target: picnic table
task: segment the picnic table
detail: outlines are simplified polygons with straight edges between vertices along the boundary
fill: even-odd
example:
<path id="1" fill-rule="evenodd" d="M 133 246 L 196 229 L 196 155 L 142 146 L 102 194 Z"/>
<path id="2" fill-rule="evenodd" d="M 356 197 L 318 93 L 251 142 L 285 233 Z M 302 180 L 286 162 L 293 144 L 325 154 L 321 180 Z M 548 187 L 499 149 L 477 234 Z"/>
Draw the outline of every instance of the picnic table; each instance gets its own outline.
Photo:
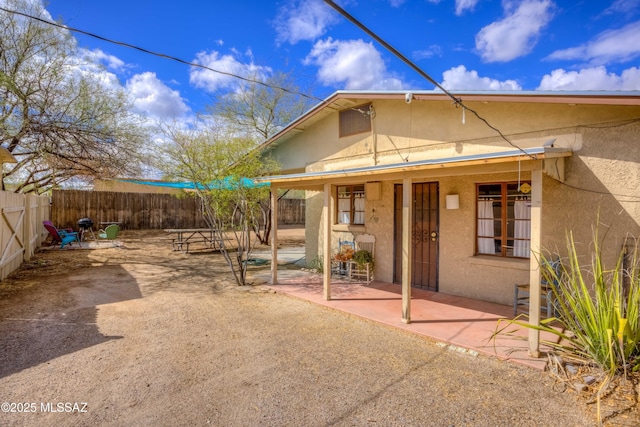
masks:
<path id="1" fill-rule="evenodd" d="M 215 234 L 213 230 L 209 228 L 202 228 L 198 229 L 166 229 L 165 232 L 169 235 L 172 240 L 172 247 L 173 251 L 181 251 L 188 254 L 190 244 L 195 243 L 203 243 L 206 248 L 214 249 L 219 249 L 221 245 L 220 244 L 219 239 Z"/>

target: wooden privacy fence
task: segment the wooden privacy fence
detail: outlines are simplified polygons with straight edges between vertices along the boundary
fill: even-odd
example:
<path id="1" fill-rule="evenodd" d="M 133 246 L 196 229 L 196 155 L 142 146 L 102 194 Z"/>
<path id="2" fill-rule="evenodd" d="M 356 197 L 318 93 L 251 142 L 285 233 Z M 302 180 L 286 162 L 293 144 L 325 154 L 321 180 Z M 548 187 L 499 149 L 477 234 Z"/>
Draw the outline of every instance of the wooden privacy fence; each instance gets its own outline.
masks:
<path id="1" fill-rule="evenodd" d="M 19 267 L 23 261 L 29 260 L 47 235 L 42 223 L 45 220 L 49 219 L 49 197 L 32 195 L 18 194 L 4 191 L 0 191 L 0 245 L 2 252 L 0 259 L 0 280 L 5 279 L 8 275 Z"/>
<path id="2" fill-rule="evenodd" d="M 305 199 L 283 199 L 278 200 L 278 225 L 305 225 Z"/>
<path id="3" fill-rule="evenodd" d="M 78 220 L 82 218 L 90 218 L 94 221 L 95 227 L 100 227 L 100 222 L 120 222 L 123 229 L 137 230 L 144 229 L 193 228 L 205 228 L 206 224 L 202 215 L 199 200 L 195 197 L 185 196 L 180 198 L 170 194 L 70 190 L 53 190 L 51 200 L 51 219 L 58 228 L 78 228 Z M 278 215 L 280 224 L 304 224 L 304 200 L 294 199 L 281 199 L 278 204 L 279 211 Z"/>
<path id="4" fill-rule="evenodd" d="M 58 228 L 78 228 L 78 220 L 82 218 L 91 218 L 96 227 L 100 227 L 100 222 L 120 222 L 123 229 L 139 230 L 145 229 L 186 228 L 202 228 L 206 226 L 200 210 L 199 201 L 194 197 L 178 197 L 168 194 L 112 192 L 71 190 L 53 190 L 51 201 L 51 219 Z"/>

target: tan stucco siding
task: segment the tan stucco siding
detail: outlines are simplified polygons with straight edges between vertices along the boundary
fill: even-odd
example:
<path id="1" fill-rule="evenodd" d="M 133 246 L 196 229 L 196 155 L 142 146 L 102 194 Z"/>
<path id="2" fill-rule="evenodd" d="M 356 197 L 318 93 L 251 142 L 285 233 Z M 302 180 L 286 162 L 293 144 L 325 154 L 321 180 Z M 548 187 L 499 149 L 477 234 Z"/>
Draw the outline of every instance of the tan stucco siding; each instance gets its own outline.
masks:
<path id="1" fill-rule="evenodd" d="M 316 162 L 337 162 L 332 169 L 345 168 L 344 164 L 339 163 L 345 159 L 350 159 L 349 167 L 353 167 L 353 164 L 366 165 L 371 164 L 373 151 L 372 134 L 367 132 L 340 138 L 338 134 L 338 121 L 337 114 L 330 116 L 307 129 L 304 133 L 304 143 L 300 143 L 300 135 L 296 136 L 279 146 L 273 157 L 284 170 L 306 170 L 307 172 L 320 170 Z"/>
<path id="2" fill-rule="evenodd" d="M 372 103 L 377 113 L 372 123 L 372 131 L 341 138 L 338 134 L 338 113 L 331 114 L 278 146 L 273 155 L 284 171 L 292 170 L 312 172 L 326 170 L 338 170 L 357 167 L 390 164 L 434 158 L 462 156 L 499 151 L 512 147 L 494 131 L 468 111 L 464 114 L 466 123 L 462 124 L 462 110 L 451 106 L 450 102 L 414 102 L 408 105 L 390 101 L 378 100 Z M 522 148 L 540 146 L 549 139 L 563 135 L 563 146 L 570 146 L 572 138 L 583 124 L 603 124 L 619 122 L 637 117 L 639 108 L 631 106 L 611 106 L 554 104 L 550 105 L 517 103 L 470 103 L 469 106 L 508 136 L 510 140 Z"/>
<path id="3" fill-rule="evenodd" d="M 513 288 L 515 283 L 527 283 L 529 275 L 529 261 L 524 259 L 506 258 L 475 255 L 476 241 L 476 184 L 490 182 L 517 181 L 518 173 L 502 173 L 452 177 L 447 177 L 440 180 L 440 228 L 439 251 L 439 292 L 463 296 L 510 305 L 513 299 Z M 456 210 L 446 210 L 445 205 L 446 194 L 459 194 L 460 208 Z M 530 172 L 521 174 L 521 180 L 525 181 L 530 179 Z"/>
<path id="4" fill-rule="evenodd" d="M 584 127 L 580 129 L 583 141 L 582 148 L 566 161 L 566 178 L 565 185 L 550 179 L 544 181 L 543 221 L 547 247 L 551 250 L 557 248 L 564 249 L 566 232 L 572 231 L 575 240 L 585 253 L 585 262 L 589 262 L 588 254 L 594 228 L 599 221 L 600 238 L 607 236 L 602 247 L 607 265 L 612 266 L 626 238 L 631 237 L 640 238 L 640 122 L 612 127 Z"/>
<path id="5" fill-rule="evenodd" d="M 640 236 L 640 106 L 630 106 L 500 103 L 478 104 L 474 108 L 507 135 L 510 141 L 523 148 L 554 142 L 554 146 L 572 149 L 573 155 L 565 159 L 545 159 L 542 198 L 542 249 L 547 254 L 566 255 L 565 236 L 572 231 L 585 266 L 591 262 L 592 232 L 599 222 L 601 237 L 606 236 L 603 247 L 606 265 L 612 268 L 626 238 Z M 290 155 L 305 158 L 305 171 L 335 170 L 340 167 L 358 167 L 363 159 L 391 164 L 428 158 L 437 158 L 513 148 L 467 112 L 465 126 L 461 122 L 461 113 L 446 103 L 429 103 L 395 104 L 375 101 L 374 139 L 337 139 L 337 114 L 318 123 L 311 132 L 290 139 Z M 475 255 L 476 211 L 476 183 L 511 181 L 530 179 L 531 162 L 524 161 L 519 175 L 517 163 L 468 167 L 412 172 L 413 182 L 438 182 L 440 207 L 439 242 L 439 288 L 441 292 L 511 305 L 513 300 L 513 284 L 529 281 L 529 260 Z M 337 249 L 337 239 L 347 231 L 355 235 L 366 232 L 376 236 L 375 276 L 378 281 L 393 282 L 394 216 L 393 185 L 401 183 L 400 175 L 383 180 L 373 174 L 357 181 L 382 181 L 382 196 L 380 200 L 366 203 L 364 227 L 336 227 L 332 237 L 332 247 Z M 323 198 L 322 193 L 309 193 L 307 203 L 307 259 L 322 253 L 322 236 L 320 212 Z M 446 194 L 459 194 L 460 209 L 445 210 Z M 343 184 L 353 183 L 353 179 L 345 175 Z M 372 146 L 377 150 L 374 157 L 368 150 Z M 563 184 L 550 175 L 565 179 Z"/>

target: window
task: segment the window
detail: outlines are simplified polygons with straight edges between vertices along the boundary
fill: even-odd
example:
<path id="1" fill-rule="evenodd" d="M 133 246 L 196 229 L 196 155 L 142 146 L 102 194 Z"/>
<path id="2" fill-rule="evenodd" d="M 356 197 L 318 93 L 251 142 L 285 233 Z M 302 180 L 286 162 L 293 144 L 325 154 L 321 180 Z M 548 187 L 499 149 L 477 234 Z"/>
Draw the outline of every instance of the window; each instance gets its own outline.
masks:
<path id="1" fill-rule="evenodd" d="M 339 113 L 339 137 L 348 136 L 371 131 L 371 120 L 369 114 L 371 104 L 368 104 L 344 110 Z"/>
<path id="2" fill-rule="evenodd" d="M 521 183 L 519 192 L 518 183 L 477 184 L 477 229 L 476 234 L 477 254 L 526 258 L 530 257 L 530 232 L 531 204 L 529 194 L 522 191 L 529 189 L 529 184 Z"/>
<path id="3" fill-rule="evenodd" d="M 365 192 L 364 185 L 354 185 L 352 186 L 338 186 L 337 189 L 338 193 L 337 204 L 337 224 L 356 224 L 360 225 L 364 224 L 365 210 Z"/>

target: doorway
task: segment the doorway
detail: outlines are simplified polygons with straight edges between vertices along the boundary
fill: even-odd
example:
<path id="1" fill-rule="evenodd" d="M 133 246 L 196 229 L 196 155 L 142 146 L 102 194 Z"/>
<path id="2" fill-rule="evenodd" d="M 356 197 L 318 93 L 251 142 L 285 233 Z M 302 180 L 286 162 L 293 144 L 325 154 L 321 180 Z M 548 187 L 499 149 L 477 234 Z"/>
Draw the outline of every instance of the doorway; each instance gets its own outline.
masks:
<path id="1" fill-rule="evenodd" d="M 434 291 L 438 291 L 438 250 L 439 228 L 439 194 L 437 182 L 412 184 L 412 197 L 413 223 L 411 228 L 412 260 L 412 277 L 411 282 L 412 286 Z M 401 283 L 402 279 L 402 203 L 403 193 L 401 184 L 396 184 L 394 188 L 394 270 L 393 278 L 394 283 Z"/>

